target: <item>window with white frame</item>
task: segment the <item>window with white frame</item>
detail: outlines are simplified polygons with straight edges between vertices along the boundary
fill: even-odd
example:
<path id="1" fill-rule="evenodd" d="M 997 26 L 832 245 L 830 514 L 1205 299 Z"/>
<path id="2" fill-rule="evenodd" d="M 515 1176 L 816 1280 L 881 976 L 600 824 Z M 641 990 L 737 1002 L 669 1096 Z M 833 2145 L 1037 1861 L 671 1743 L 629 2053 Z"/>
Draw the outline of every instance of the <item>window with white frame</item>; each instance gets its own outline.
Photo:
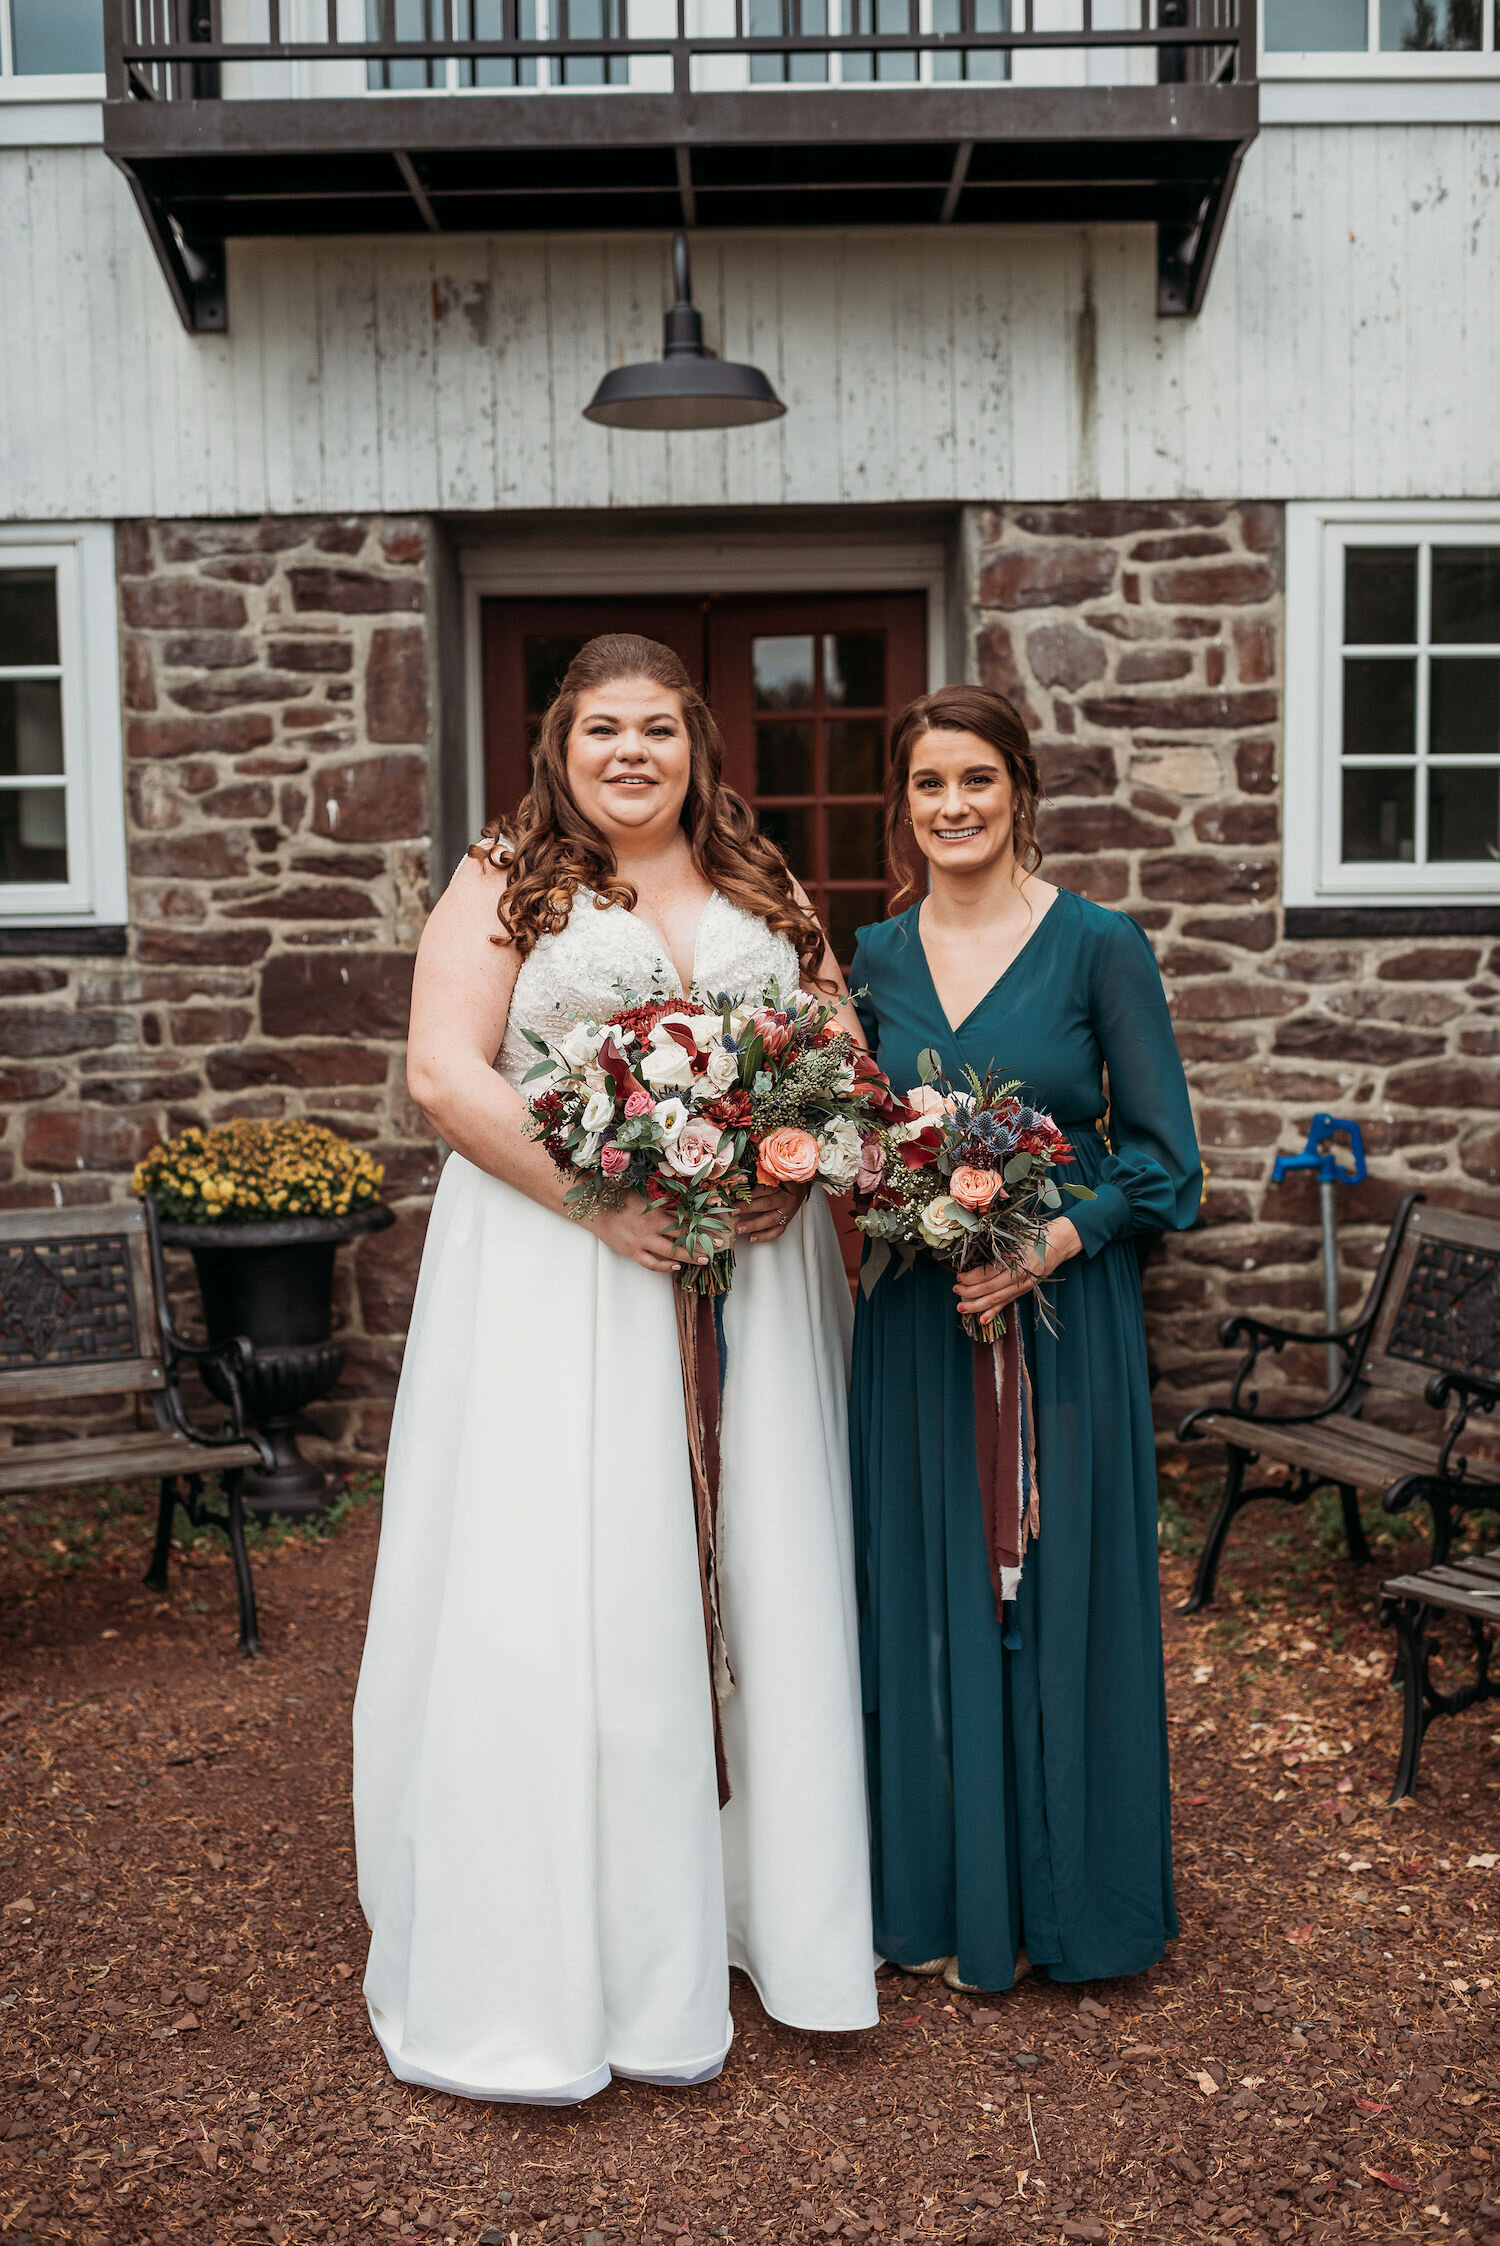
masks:
<path id="1" fill-rule="evenodd" d="M 0 927 L 118 925 L 126 918 L 125 848 L 112 530 L 106 525 L 17 527 L 0 525 Z"/>
<path id="2" fill-rule="evenodd" d="M 1500 509 L 1484 507 L 1289 509 L 1285 900 L 1290 904 L 1500 903 Z"/>
<path id="3" fill-rule="evenodd" d="M 1264 74 L 1275 77 L 1302 58 L 1321 72 L 1365 67 L 1384 74 L 1393 69 L 1434 67 L 1418 58 L 1445 58 L 1449 63 L 1484 68 L 1478 58 L 1489 56 L 1491 68 L 1500 42 L 1500 0 L 1263 0 L 1262 33 Z"/>
<path id="4" fill-rule="evenodd" d="M 0 96 L 102 94 L 104 68 L 103 28 L 104 10 L 99 0 L 0 0 Z"/>

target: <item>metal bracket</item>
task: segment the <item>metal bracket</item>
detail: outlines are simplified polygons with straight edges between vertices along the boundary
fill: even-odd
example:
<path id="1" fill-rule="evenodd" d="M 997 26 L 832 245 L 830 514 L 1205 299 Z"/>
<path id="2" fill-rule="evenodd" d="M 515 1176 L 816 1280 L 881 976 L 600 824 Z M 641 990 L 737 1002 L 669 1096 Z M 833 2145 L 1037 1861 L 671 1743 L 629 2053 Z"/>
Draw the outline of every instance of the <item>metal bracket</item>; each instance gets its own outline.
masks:
<path id="1" fill-rule="evenodd" d="M 130 187 L 183 326 L 192 334 L 226 333 L 228 326 L 226 253 L 224 242 L 187 241 L 176 222 L 132 173 L 127 172 Z"/>

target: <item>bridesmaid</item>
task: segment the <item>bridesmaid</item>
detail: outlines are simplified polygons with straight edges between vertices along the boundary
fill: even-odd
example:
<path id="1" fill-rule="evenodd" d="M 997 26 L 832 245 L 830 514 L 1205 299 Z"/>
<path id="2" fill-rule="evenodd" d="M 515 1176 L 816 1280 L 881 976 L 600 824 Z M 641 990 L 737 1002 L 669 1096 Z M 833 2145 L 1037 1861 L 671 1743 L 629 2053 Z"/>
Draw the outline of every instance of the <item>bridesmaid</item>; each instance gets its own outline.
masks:
<path id="1" fill-rule="evenodd" d="M 892 1265 L 857 1309 L 851 1424 L 877 1950 L 909 1972 L 942 1973 L 951 1987 L 1005 1990 L 1033 1964 L 1068 1983 L 1137 1972 L 1157 1961 L 1174 1933 L 1152 1421 L 1136 1242 L 1195 1221 L 1202 1175 L 1187 1091 L 1157 967 L 1138 924 L 1042 880 L 1035 831 L 1039 775 L 1024 726 L 1009 702 L 979 687 L 949 686 L 916 701 L 897 720 L 886 806 L 891 863 L 906 876 L 896 904 L 919 887 L 910 845 L 928 862 L 927 894 L 861 934 L 850 981 L 870 1043 L 898 1091 L 918 1083 L 917 1054 L 935 1046 L 949 1075 L 995 1067 L 1055 1116 L 1077 1153 L 1065 1176 L 1095 1190 L 1048 1224 L 1045 1256 L 1019 1275 L 995 1265 L 955 1275 L 924 1254 L 904 1277 Z M 1040 1524 L 1004 1641 L 992 1595 L 977 1479 L 971 1350 L 957 1316 L 1010 1306 L 1021 1318 L 1033 1375 Z M 1043 1281 L 1058 1331 L 1049 1335 L 1028 1297 Z"/>

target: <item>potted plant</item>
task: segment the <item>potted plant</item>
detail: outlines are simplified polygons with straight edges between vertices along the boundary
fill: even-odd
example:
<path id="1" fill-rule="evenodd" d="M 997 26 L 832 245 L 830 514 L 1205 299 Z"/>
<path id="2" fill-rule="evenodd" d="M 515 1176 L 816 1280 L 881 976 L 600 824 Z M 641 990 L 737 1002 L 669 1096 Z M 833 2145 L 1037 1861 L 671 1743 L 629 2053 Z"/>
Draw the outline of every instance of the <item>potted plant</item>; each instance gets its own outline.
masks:
<path id="1" fill-rule="evenodd" d="M 206 1130 L 194 1127 L 151 1149 L 134 1171 L 134 1190 L 157 1205 L 164 1244 L 187 1249 L 194 1261 L 209 1340 L 214 1344 L 244 1335 L 253 1347 L 253 1363 L 242 1379 L 248 1419 L 271 1441 L 275 1468 L 247 1470 L 242 1486 L 243 1501 L 254 1513 L 306 1516 L 323 1510 L 328 1477 L 300 1455 L 293 1428 L 298 1413 L 335 1386 L 345 1352 L 332 1338 L 332 1283 L 336 1247 L 346 1239 L 390 1226 L 394 1214 L 378 1200 L 384 1169 L 371 1156 L 323 1126 L 305 1121 L 234 1119 Z"/>

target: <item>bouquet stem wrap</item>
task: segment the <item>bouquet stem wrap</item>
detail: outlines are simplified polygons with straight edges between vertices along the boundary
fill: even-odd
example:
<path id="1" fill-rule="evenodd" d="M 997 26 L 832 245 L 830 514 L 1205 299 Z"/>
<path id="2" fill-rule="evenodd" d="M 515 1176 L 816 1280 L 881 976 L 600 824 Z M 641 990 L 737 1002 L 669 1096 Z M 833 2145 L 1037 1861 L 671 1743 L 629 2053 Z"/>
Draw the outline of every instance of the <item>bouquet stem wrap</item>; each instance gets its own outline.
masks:
<path id="1" fill-rule="evenodd" d="M 721 1472 L 720 1435 L 723 1336 L 722 1299 L 674 1286 L 672 1290 L 679 1342 L 689 1454 L 697 1532 L 698 1558 L 709 1666 L 715 1758 L 720 1808 L 731 1798 L 718 1706 L 735 1690 L 719 1610 L 717 1563 Z"/>
<path id="2" fill-rule="evenodd" d="M 1018 1596 L 1026 1545 L 1039 1534 L 1039 1495 L 1036 1470 L 1034 1405 L 1020 1318 L 1012 1313 L 992 1342 L 975 1341 L 973 1357 L 978 1471 L 987 1551 L 997 1616 L 1005 1624 L 1004 1607 Z"/>

